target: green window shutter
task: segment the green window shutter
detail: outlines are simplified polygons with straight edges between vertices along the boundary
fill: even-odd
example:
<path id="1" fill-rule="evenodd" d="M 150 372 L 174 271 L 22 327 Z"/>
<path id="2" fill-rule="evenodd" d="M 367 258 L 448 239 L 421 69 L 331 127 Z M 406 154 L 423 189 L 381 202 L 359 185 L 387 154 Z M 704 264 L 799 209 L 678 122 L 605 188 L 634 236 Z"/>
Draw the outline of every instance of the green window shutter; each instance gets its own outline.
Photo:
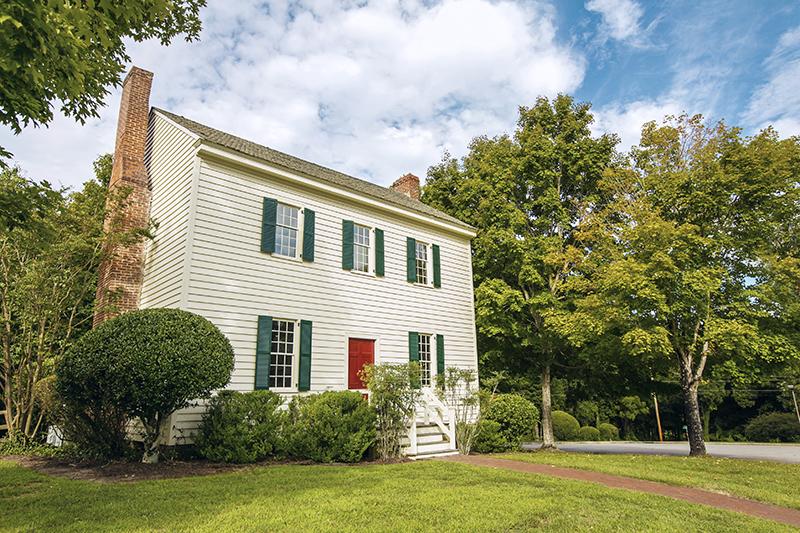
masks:
<path id="1" fill-rule="evenodd" d="M 304 214 L 303 242 L 302 259 L 306 262 L 314 262 L 315 234 L 315 212 L 307 208 L 303 210 Z"/>
<path id="2" fill-rule="evenodd" d="M 416 271 L 416 240 L 411 237 L 407 237 L 407 281 L 412 282 L 417 282 Z"/>
<path id="3" fill-rule="evenodd" d="M 266 253 L 273 253 L 275 249 L 275 242 L 277 207 L 278 202 L 274 199 L 265 197 L 263 200 L 262 215 L 261 252 Z"/>
<path id="4" fill-rule="evenodd" d="M 259 316 L 257 324 L 256 366 L 255 371 L 255 389 L 269 389 L 269 371 L 271 352 L 272 322 L 272 317 L 268 316 Z"/>
<path id="5" fill-rule="evenodd" d="M 374 232 L 375 244 L 375 272 L 376 276 L 383 277 L 385 273 L 384 254 L 384 233 L 382 229 L 375 228 Z"/>
<path id="6" fill-rule="evenodd" d="M 440 249 L 437 244 L 432 245 L 433 265 L 433 279 L 434 287 L 438 288 L 441 287 L 441 277 L 440 254 Z"/>
<path id="7" fill-rule="evenodd" d="M 300 347 L 299 374 L 298 389 L 301 391 L 310 391 L 312 351 L 312 321 L 301 320 L 300 327 Z"/>
<path id="8" fill-rule="evenodd" d="M 442 334 L 437 334 L 436 338 L 437 360 L 437 374 L 444 376 L 445 372 L 445 359 L 444 338 Z"/>
<path id="9" fill-rule="evenodd" d="M 342 268 L 346 270 L 353 270 L 353 250 L 354 228 L 354 223 L 350 220 L 343 220 L 342 225 Z"/>
<path id="10" fill-rule="evenodd" d="M 419 362 L 419 336 L 418 332 L 408 332 L 409 344 L 409 363 Z M 419 375 L 411 377 L 411 386 L 414 388 L 420 388 L 421 384 Z"/>

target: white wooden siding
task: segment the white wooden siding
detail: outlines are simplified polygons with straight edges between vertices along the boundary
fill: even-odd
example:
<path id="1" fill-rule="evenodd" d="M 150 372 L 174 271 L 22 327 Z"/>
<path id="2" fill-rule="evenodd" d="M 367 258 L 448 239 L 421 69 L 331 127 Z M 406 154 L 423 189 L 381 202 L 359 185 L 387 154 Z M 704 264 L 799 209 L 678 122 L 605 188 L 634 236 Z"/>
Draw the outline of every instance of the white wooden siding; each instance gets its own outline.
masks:
<path id="1" fill-rule="evenodd" d="M 154 147 L 173 143 L 171 169 L 162 185 L 157 178 L 153 185 L 152 218 L 163 217 L 153 253 L 149 253 L 141 307 L 178 306 L 209 318 L 230 340 L 237 356 L 229 388 L 246 392 L 254 389 L 257 317 L 261 315 L 313 321 L 311 392 L 347 389 L 347 341 L 349 337 L 376 339 L 376 362 L 408 362 L 408 331 L 445 335 L 446 366 L 477 369 L 470 244 L 466 237 L 414 220 L 337 197 L 260 172 L 246 170 L 193 156 L 192 138 L 163 127 L 156 120 Z M 260 251 L 262 204 L 264 196 L 316 211 L 315 261 L 311 263 L 271 256 Z M 384 230 L 385 276 L 380 278 L 341 269 L 342 219 Z M 440 245 L 442 288 L 414 285 L 406 281 L 406 237 Z M 189 442 L 202 417 L 202 406 L 181 410 L 173 416 L 173 432 L 168 443 Z M 171 258 L 159 254 L 169 249 Z"/>
<path id="2" fill-rule="evenodd" d="M 144 277 L 140 302 L 140 308 L 167 307 L 179 307 L 183 280 L 182 273 L 186 256 L 187 231 L 189 220 L 192 180 L 195 157 L 195 138 L 159 115 L 153 113 L 150 120 L 148 142 L 145 158 L 150 181 L 151 193 L 150 218 L 159 225 L 154 231 L 154 239 L 147 242 L 146 248 Z"/>

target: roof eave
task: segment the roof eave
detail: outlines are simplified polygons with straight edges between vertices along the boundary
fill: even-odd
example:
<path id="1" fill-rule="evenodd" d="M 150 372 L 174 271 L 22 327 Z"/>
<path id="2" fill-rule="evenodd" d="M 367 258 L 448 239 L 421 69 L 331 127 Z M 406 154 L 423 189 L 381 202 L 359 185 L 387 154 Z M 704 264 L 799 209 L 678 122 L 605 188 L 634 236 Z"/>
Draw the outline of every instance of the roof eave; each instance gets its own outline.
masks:
<path id="1" fill-rule="evenodd" d="M 230 164 L 268 174 L 289 181 L 313 188 L 320 191 L 406 217 L 471 239 L 477 235 L 475 229 L 466 225 L 457 225 L 447 221 L 365 194 L 324 182 L 313 177 L 299 173 L 293 170 L 288 170 L 207 140 L 200 138 L 197 144 L 197 156 L 219 160 Z"/>

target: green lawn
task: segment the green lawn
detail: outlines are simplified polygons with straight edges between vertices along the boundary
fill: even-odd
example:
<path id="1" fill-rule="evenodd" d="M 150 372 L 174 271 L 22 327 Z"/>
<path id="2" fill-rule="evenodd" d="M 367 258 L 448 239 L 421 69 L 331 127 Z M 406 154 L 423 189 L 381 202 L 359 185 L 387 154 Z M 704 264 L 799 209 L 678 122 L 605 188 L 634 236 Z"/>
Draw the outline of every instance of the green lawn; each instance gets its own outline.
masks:
<path id="1" fill-rule="evenodd" d="M 798 509 L 800 509 L 800 465 L 760 461 L 706 457 L 698 458 L 643 455 L 609 455 L 556 452 L 522 452 L 502 455 L 498 457 L 537 463 L 576 468 L 663 482 L 668 484 L 701 488 Z"/>
<path id="2" fill-rule="evenodd" d="M 597 485 L 514 472 L 434 461 L 389 465 L 351 466 L 272 466 L 213 476 L 116 484 L 69 480 L 42 475 L 6 461 L 0 461 L 0 530 L 185 531 L 349 530 L 396 531 L 428 530 L 449 531 L 518 531 L 539 528 L 550 531 L 592 530 L 597 531 L 788 531 L 792 529 L 771 522 L 660 497 L 604 488 Z"/>

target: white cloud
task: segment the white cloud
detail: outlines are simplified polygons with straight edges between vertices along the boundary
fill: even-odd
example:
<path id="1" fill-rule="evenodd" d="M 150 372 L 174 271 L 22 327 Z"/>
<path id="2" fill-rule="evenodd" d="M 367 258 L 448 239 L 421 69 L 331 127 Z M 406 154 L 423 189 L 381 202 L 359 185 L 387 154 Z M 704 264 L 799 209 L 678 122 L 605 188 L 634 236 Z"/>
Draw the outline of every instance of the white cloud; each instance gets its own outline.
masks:
<path id="1" fill-rule="evenodd" d="M 764 63 L 768 79 L 752 94 L 744 115 L 745 123 L 756 129 L 762 129 L 771 123 L 781 135 L 787 136 L 800 134 L 800 77 L 800 26 L 784 33 L 780 38 L 776 47 Z"/>
<path id="2" fill-rule="evenodd" d="M 499 133 L 513 128 L 518 104 L 532 104 L 537 96 L 575 91 L 584 77 L 584 58 L 556 40 L 553 11 L 546 3 L 479 0 L 337 2 L 329 0 L 223 2 L 218 0 L 203 11 L 204 30 L 199 43 L 176 42 L 166 49 L 151 41 L 129 46 L 134 64 L 156 72 L 151 103 L 255 141 L 386 185 L 409 170 L 423 177 L 429 165 L 438 162 L 444 149 L 460 156 L 474 135 Z M 0 145 L 10 148 L 33 177 L 58 176 L 69 184 L 79 183 L 90 171 L 94 155 L 113 149 L 113 131 L 119 97 L 116 92 L 99 119 L 83 129 L 62 118 L 46 131 L 27 131 L 16 139 L 0 133 Z"/>
<path id="3" fill-rule="evenodd" d="M 622 41 L 632 39 L 638 36 L 640 32 L 640 20 L 643 14 L 643 10 L 639 4 L 633 0 L 589 0 L 585 5 L 586 9 L 600 14 L 602 18 L 602 29 L 604 33 L 614 39 Z"/>
<path id="4" fill-rule="evenodd" d="M 659 123 L 668 115 L 680 115 L 686 107 L 676 100 L 667 99 L 663 101 L 652 101 L 644 100 L 631 102 L 624 104 L 612 104 L 594 110 L 595 122 L 592 127 L 593 133 L 616 133 L 620 136 L 621 142 L 617 149 L 623 151 L 629 151 L 630 147 L 639 143 L 641 135 L 641 128 L 647 122 L 654 120 Z"/>

